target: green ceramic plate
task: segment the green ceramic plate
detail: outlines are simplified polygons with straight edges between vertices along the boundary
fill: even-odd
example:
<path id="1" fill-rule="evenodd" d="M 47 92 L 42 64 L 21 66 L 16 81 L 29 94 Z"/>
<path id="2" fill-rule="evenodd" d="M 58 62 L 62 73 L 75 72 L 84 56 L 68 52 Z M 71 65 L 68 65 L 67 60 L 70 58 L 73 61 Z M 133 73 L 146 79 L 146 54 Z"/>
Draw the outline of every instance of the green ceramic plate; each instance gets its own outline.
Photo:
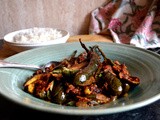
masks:
<path id="1" fill-rule="evenodd" d="M 113 43 L 93 42 L 85 42 L 86 45 L 89 46 L 97 45 L 104 51 L 108 58 L 113 60 L 117 59 L 122 63 L 126 64 L 131 72 L 131 74 L 140 78 L 141 82 L 139 86 L 131 92 L 130 92 L 128 97 L 119 99 L 114 102 L 104 105 L 100 105 L 95 107 L 85 108 L 72 107 L 57 105 L 59 104 L 49 103 L 34 97 L 23 91 L 23 84 L 26 80 L 26 78 L 32 75 L 33 71 L 15 68 L 0 68 L 0 93 L 7 98 L 17 103 L 30 108 L 38 110 L 52 113 L 56 113 L 72 115 L 96 115 L 109 114 L 127 111 L 139 108 L 150 104 L 160 99 L 160 74 L 159 76 L 160 68 L 160 57 L 159 55 L 149 51 L 135 47 L 127 45 L 117 44 Z M 39 65 L 44 64 L 52 60 L 61 60 L 70 55 L 75 50 L 79 50 L 77 51 L 81 52 L 85 50 L 81 48 L 79 41 L 74 43 L 57 44 L 52 46 L 47 47 L 37 48 L 20 53 L 5 59 L 7 61 Z"/>

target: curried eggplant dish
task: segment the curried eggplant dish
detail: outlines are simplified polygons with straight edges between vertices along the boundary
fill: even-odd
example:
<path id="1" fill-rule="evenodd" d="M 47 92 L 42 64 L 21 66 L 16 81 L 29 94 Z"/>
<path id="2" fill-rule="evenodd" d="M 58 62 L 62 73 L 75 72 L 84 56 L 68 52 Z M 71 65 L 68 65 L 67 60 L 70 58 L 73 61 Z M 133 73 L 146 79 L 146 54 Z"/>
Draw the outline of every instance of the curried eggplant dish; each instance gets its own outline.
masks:
<path id="1" fill-rule="evenodd" d="M 56 62 L 56 64 L 53 63 L 51 66 L 45 68 L 45 71 L 41 70 L 36 70 L 26 81 L 23 86 L 24 87 L 24 91 L 38 98 L 49 102 L 67 106 L 86 107 L 99 105 L 108 103 L 115 100 L 128 95 L 134 88 L 140 84 L 140 80 L 137 76 L 132 76 L 124 63 L 123 64 L 116 60 L 112 60 L 106 57 L 106 56 L 100 48 L 99 46 L 95 45 L 88 48 L 86 46 L 80 39 L 79 41 L 84 51 L 77 55 L 77 50 L 73 51 L 73 53 L 67 58 L 65 58 L 61 61 Z"/>

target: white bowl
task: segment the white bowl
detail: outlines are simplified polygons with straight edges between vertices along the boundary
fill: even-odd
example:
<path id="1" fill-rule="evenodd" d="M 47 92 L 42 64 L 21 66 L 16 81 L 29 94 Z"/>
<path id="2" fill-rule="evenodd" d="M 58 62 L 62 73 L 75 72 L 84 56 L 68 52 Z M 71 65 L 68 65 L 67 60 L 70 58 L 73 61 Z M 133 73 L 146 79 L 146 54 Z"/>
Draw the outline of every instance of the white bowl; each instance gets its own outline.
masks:
<path id="1" fill-rule="evenodd" d="M 65 43 L 69 37 L 69 32 L 65 31 L 65 30 L 50 28 L 28 28 L 30 29 L 25 29 L 16 31 L 9 33 L 4 36 L 4 44 L 9 48 L 14 51 L 19 52 L 26 50 L 27 50 L 39 47 L 52 45 L 55 44 Z M 49 34 L 49 30 L 53 30 L 57 32 L 58 34 L 59 32 L 61 36 L 52 38 L 47 37 L 52 35 Z M 32 37 L 34 36 L 38 37 L 35 39 L 33 39 L 33 37 L 31 42 L 31 39 L 28 38 L 31 37 L 30 32 L 31 34 L 31 31 L 34 31 L 35 29 L 39 31 L 43 31 L 40 33 L 34 33 L 32 32 L 32 33 Z M 26 42 L 24 39 L 20 39 L 15 41 L 15 36 L 18 36 L 16 35 L 20 36 L 22 35 L 26 37 L 24 38 L 27 38 Z M 43 36 L 44 40 L 42 38 Z M 27 37 L 25 36 L 27 35 Z M 25 32 L 25 35 L 24 34 Z M 40 34 L 42 35 L 39 35 Z"/>

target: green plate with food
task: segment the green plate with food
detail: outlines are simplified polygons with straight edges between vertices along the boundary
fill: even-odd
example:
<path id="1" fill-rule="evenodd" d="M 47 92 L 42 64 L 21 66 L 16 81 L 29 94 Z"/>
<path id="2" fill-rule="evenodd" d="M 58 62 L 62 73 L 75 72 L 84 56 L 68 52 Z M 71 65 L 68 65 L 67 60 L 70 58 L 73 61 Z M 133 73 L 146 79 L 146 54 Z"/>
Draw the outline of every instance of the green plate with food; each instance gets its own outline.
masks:
<path id="1" fill-rule="evenodd" d="M 4 60 L 10 62 L 14 62 L 24 64 L 41 66 L 51 61 L 55 61 L 55 63 L 50 66 L 46 66 L 45 70 L 36 70 L 17 68 L 0 68 L 0 92 L 3 96 L 12 101 L 25 107 L 46 112 L 71 115 L 98 115 L 118 113 L 135 109 L 148 105 L 160 99 L 160 78 L 159 74 L 160 68 L 158 65 L 160 64 L 160 56 L 157 54 L 147 50 L 128 45 L 102 42 L 84 42 L 80 40 L 79 42 L 56 44 L 52 46 L 37 48 L 19 53 Z"/>

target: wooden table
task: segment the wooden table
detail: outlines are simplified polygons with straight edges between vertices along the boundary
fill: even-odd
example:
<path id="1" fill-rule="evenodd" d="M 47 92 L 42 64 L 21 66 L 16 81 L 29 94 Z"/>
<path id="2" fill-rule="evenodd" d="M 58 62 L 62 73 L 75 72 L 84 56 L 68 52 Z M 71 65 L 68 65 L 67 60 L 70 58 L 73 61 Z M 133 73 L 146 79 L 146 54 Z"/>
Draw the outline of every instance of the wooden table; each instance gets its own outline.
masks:
<path id="1" fill-rule="evenodd" d="M 110 36 L 98 35 L 75 35 L 77 36 L 72 36 L 66 41 L 69 42 L 74 42 L 79 40 L 80 39 L 83 41 L 93 41 L 106 42 L 113 42 L 111 37 Z"/>
<path id="2" fill-rule="evenodd" d="M 76 42 L 80 39 L 83 41 L 92 41 L 107 42 L 112 42 L 112 41 L 111 37 L 107 36 L 99 35 L 75 35 L 77 36 L 72 36 L 66 41 L 69 42 Z M 15 52 L 11 50 L 4 45 L 2 40 L 0 40 L 0 59 L 4 59 L 13 55 L 17 53 L 18 52 Z"/>

